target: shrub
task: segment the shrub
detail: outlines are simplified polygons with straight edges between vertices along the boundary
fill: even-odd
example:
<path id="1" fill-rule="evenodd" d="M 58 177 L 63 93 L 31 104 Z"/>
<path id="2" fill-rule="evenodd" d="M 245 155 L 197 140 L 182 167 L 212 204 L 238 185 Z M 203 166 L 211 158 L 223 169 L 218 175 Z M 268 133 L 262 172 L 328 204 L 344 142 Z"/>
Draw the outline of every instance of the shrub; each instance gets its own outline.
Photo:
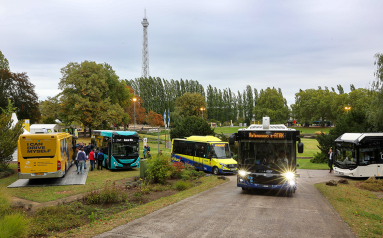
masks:
<path id="1" fill-rule="evenodd" d="M 191 187 L 191 183 L 187 181 L 179 181 L 175 183 L 174 186 L 175 189 L 180 191 L 185 190 Z"/>
<path id="2" fill-rule="evenodd" d="M 6 215 L 1 219 L 0 220 L 0 233 L 2 238 L 7 238 L 22 237 L 26 236 L 29 229 L 29 221 L 25 218 L 23 214 L 17 213 L 13 214 Z"/>
<path id="3" fill-rule="evenodd" d="M 143 200 L 142 199 L 142 193 L 138 192 L 134 192 L 133 196 L 134 200 L 139 201 Z"/>
<path id="4" fill-rule="evenodd" d="M 377 179 L 374 177 L 370 177 L 364 182 L 360 184 L 360 188 L 361 187 L 368 190 L 373 191 L 383 191 L 383 179 Z"/>
<path id="5" fill-rule="evenodd" d="M 169 175 L 173 178 L 181 178 L 181 173 L 183 172 L 184 168 L 184 166 L 182 162 L 175 162 L 177 163 L 173 163 L 170 170 L 171 171 L 171 175 Z"/>
<path id="6" fill-rule="evenodd" d="M 104 188 L 87 192 L 83 198 L 84 201 L 88 204 L 100 204 L 115 203 L 128 200 L 127 199 L 126 189 L 125 191 L 122 186 L 119 186 L 115 184 L 115 182 L 111 183 L 111 181 L 107 181 L 105 184 Z"/>
<path id="7" fill-rule="evenodd" d="M 170 171 L 171 167 L 169 163 L 168 158 L 163 155 L 161 156 L 155 157 L 148 161 L 148 168 L 146 172 L 147 173 L 147 177 L 155 183 L 158 183 L 165 184 L 168 177 L 169 177 L 169 173 L 168 172 Z"/>
<path id="8" fill-rule="evenodd" d="M 319 152 L 315 153 L 313 158 L 311 159 L 310 160 L 311 163 L 327 163 L 328 161 L 328 157 L 327 155 L 322 153 L 323 152 Z"/>

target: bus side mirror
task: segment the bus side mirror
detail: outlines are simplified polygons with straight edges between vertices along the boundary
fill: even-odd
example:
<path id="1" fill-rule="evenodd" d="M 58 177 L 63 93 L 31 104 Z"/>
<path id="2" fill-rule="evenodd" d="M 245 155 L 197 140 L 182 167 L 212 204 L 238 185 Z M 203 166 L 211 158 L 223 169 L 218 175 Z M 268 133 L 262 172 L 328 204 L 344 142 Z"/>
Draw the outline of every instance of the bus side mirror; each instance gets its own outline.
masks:
<path id="1" fill-rule="evenodd" d="M 298 145 L 298 153 L 303 153 L 304 149 L 304 144 L 301 142 L 299 142 Z"/>
<path id="2" fill-rule="evenodd" d="M 237 133 L 234 133 L 230 135 L 229 140 L 229 145 L 234 145 Z"/>

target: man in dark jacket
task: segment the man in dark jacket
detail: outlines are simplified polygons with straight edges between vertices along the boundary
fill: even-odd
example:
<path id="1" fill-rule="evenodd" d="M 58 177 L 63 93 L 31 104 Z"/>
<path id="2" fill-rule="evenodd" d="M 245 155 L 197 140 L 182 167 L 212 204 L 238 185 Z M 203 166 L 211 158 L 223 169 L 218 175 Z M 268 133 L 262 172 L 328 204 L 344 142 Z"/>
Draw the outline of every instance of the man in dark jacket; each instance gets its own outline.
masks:
<path id="1" fill-rule="evenodd" d="M 99 153 L 97 155 L 97 170 L 100 170 L 98 169 L 102 170 L 102 163 L 104 159 L 103 149 L 101 149 Z"/>
<path id="2" fill-rule="evenodd" d="M 328 154 L 328 165 L 330 168 L 329 174 L 330 173 L 331 173 L 333 169 L 333 165 L 334 155 L 331 148 L 330 147 Z"/>

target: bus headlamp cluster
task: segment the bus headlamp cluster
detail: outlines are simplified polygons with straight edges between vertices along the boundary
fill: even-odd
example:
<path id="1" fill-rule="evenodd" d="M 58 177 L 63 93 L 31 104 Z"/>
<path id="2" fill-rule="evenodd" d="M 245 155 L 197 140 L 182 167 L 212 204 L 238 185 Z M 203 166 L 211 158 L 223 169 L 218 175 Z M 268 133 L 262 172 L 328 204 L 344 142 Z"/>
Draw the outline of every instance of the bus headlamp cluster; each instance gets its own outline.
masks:
<path id="1" fill-rule="evenodd" d="M 287 179 L 290 180 L 294 178 L 294 173 L 290 172 L 287 172 L 282 175 Z"/>
<path id="2" fill-rule="evenodd" d="M 238 173 L 240 176 L 244 177 L 249 174 L 251 174 L 251 172 L 248 172 L 243 170 L 239 170 Z"/>
<path id="3" fill-rule="evenodd" d="M 222 166 L 225 167 L 227 167 L 227 165 L 222 163 L 218 163 Z"/>

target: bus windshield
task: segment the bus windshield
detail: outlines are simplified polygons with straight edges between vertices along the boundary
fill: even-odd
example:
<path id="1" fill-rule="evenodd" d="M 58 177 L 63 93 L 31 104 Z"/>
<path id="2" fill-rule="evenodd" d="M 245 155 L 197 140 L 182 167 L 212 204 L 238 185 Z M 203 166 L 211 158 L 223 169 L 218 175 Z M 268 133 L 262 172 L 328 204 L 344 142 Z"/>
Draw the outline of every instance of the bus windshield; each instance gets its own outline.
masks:
<path id="1" fill-rule="evenodd" d="M 239 157 L 239 164 L 248 165 L 279 166 L 290 165 L 295 161 L 291 158 L 295 158 L 295 154 L 294 145 L 291 141 L 283 141 L 285 142 L 268 140 L 249 141 L 243 140 L 240 142 Z"/>
<path id="2" fill-rule="evenodd" d="M 115 157 L 138 156 L 138 143 L 136 142 L 118 142 L 112 144 L 112 155 Z"/>
<path id="3" fill-rule="evenodd" d="M 211 144 L 211 146 L 209 156 L 211 158 L 225 159 L 229 159 L 231 158 L 231 154 L 229 145 L 226 143 L 217 143 L 215 144 Z"/>

